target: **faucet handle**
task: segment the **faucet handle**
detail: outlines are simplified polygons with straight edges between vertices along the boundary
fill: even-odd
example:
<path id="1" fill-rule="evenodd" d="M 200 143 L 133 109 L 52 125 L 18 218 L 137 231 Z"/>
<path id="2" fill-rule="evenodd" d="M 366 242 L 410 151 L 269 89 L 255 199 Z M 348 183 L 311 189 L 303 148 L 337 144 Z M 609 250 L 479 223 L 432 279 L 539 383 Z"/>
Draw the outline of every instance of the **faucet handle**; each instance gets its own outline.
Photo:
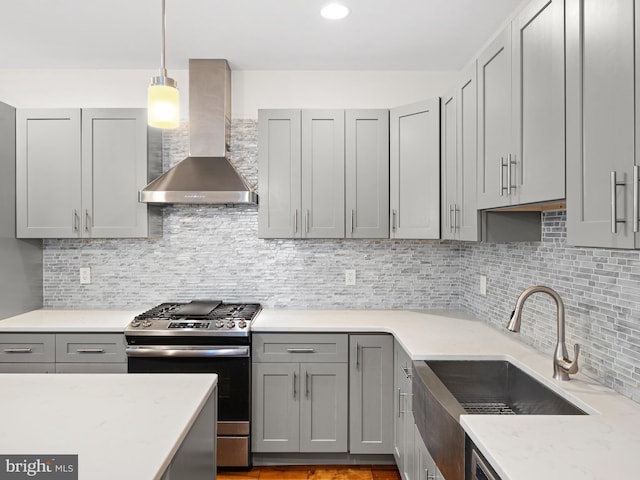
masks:
<path id="1" fill-rule="evenodd" d="M 579 368 L 578 365 L 578 360 L 581 346 L 578 344 L 574 344 L 574 357 L 573 362 L 563 358 L 560 364 L 561 369 L 568 374 L 573 374 L 577 373 Z"/>

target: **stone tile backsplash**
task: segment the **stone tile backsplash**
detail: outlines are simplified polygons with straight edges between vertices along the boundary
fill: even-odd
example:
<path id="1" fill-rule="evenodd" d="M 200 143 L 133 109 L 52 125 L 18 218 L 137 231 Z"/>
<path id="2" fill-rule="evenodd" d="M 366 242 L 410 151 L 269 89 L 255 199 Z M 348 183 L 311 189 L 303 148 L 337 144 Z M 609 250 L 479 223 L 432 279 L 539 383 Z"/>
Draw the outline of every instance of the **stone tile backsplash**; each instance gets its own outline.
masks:
<path id="1" fill-rule="evenodd" d="M 546 212 L 543 216 L 543 241 L 532 243 L 488 244 L 462 242 L 382 240 L 266 240 L 257 238 L 257 207 L 164 207 L 164 235 L 153 239 L 44 240 L 44 305 L 51 308 L 147 308 L 161 302 L 213 298 L 229 301 L 257 301 L 268 307 L 401 309 L 464 308 L 496 328 L 503 329 L 521 291 L 532 284 L 547 284 L 563 296 L 567 312 L 567 345 L 582 344 L 581 365 L 584 372 L 636 401 L 640 401 L 640 252 L 567 247 L 565 212 Z M 537 293 L 528 300 L 523 314 L 522 331 L 515 336 L 551 357 L 556 340 L 556 305 L 546 296 Z M 231 159 L 252 186 L 257 184 L 257 123 L 253 120 L 233 120 Z M 184 127 L 164 134 L 165 170 L 188 154 L 188 129 Z M 78 269 L 84 265 L 92 268 L 92 285 L 80 285 Z M 345 286 L 344 269 L 357 270 L 357 285 Z M 479 295 L 479 275 L 487 275 L 487 296 Z"/>

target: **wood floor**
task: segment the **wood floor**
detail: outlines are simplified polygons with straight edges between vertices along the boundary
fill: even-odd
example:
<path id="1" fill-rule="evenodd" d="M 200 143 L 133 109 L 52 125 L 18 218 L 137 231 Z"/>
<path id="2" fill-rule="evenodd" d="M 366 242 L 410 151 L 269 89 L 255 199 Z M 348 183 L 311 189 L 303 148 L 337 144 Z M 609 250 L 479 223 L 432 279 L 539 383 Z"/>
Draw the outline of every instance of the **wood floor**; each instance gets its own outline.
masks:
<path id="1" fill-rule="evenodd" d="M 400 475 L 396 467 L 392 465 L 309 465 L 303 466 L 254 467 L 248 471 L 219 470 L 217 474 L 217 480 L 401 480 Z"/>

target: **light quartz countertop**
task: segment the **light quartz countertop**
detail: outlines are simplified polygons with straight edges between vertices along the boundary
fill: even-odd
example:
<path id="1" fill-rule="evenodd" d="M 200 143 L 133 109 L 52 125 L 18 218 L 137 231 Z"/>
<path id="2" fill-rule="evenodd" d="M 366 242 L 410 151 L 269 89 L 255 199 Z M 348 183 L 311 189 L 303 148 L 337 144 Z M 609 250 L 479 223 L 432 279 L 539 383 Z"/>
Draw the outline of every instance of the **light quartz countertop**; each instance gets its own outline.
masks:
<path id="1" fill-rule="evenodd" d="M 39 309 L 5 319 L 0 321 L 0 333 L 19 332 L 116 332 L 122 333 L 127 324 L 137 315 L 146 310 L 144 307 L 137 310 L 75 310 Z"/>
<path id="2" fill-rule="evenodd" d="M 122 478 L 141 479 L 160 479 L 217 383 L 217 374 L 102 374 L 98 375 L 82 374 L 65 375 L 39 374 L 0 374 L 0 390 L 6 394 L 0 396 L 0 452 L 4 455 L 45 455 L 78 454 L 79 479 L 110 480 Z"/>
<path id="3" fill-rule="evenodd" d="M 384 332 L 392 334 L 413 360 L 442 359 L 493 359 L 508 360 L 588 413 L 588 416 L 524 416 L 463 415 L 460 420 L 466 432 L 486 457 L 503 480 L 569 480 L 638 479 L 637 455 L 640 450 L 640 405 L 580 373 L 565 382 L 552 380 L 552 354 L 544 355 L 518 341 L 518 334 L 498 331 L 465 313 L 448 311 L 430 312 L 363 310 L 290 310 L 264 309 L 252 323 L 252 332 Z"/>

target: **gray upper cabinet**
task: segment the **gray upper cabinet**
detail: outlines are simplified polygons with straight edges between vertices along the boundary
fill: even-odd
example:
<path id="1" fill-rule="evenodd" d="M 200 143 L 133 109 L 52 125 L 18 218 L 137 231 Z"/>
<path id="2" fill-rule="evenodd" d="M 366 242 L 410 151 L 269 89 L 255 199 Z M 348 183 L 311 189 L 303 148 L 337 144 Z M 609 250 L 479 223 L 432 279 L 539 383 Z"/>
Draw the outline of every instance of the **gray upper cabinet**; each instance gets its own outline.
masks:
<path id="1" fill-rule="evenodd" d="M 343 238 L 345 234 L 345 189 L 344 110 L 302 110 L 302 237 L 307 238 Z"/>
<path id="2" fill-rule="evenodd" d="M 390 184 L 391 238 L 406 239 L 440 239 L 440 98 L 417 103 L 396 108 L 390 110 Z"/>
<path id="3" fill-rule="evenodd" d="M 259 184 L 261 200 L 259 211 L 259 238 L 388 238 L 388 181 L 389 177 L 388 142 L 388 110 L 259 110 Z"/>
<path id="4" fill-rule="evenodd" d="M 577 0 L 566 0 L 567 18 L 567 242 L 573 245 L 618 248 L 637 248 L 638 212 L 638 163 L 636 146 L 640 138 L 636 121 L 639 110 L 638 92 L 640 87 L 638 75 L 634 70 L 640 48 L 640 39 L 634 29 L 640 24 L 640 10 L 634 0 L 607 0 L 586 2 Z"/>
<path id="5" fill-rule="evenodd" d="M 508 186 L 512 176 L 514 159 L 510 153 L 512 149 L 511 137 L 512 131 L 511 102 L 511 27 L 510 24 L 489 46 L 478 58 L 478 105 L 479 113 L 478 132 L 477 201 L 479 209 L 498 207 L 510 203 L 507 197 L 511 190 Z"/>
<path id="6" fill-rule="evenodd" d="M 259 156 L 259 186 L 260 194 L 259 217 L 259 238 L 300 238 L 301 184 L 301 118 L 299 110 L 259 110 L 258 132 Z"/>
<path id="7" fill-rule="evenodd" d="M 157 209 L 138 202 L 138 192 L 161 167 L 161 142 L 159 130 L 147 129 L 145 109 L 30 110 L 17 111 L 16 215 L 17 219 L 17 237 L 22 238 L 87 238 L 144 237 L 160 234 L 161 220 Z"/>
<path id="8" fill-rule="evenodd" d="M 483 209 L 564 199 L 565 195 L 565 112 L 564 91 L 565 87 L 564 42 L 564 0 L 534 0 L 523 9 L 513 21 L 489 46 L 478 59 L 478 208 Z"/>
<path id="9" fill-rule="evenodd" d="M 525 204 L 565 198 L 565 117 L 564 0 L 532 0 L 512 23 L 513 45 L 513 132 L 514 149 L 512 181 L 515 186 L 515 199 L 511 202 Z"/>
<path id="10" fill-rule="evenodd" d="M 346 198 L 345 209 L 347 238 L 389 238 L 389 110 L 347 110 L 345 114 L 345 124 Z"/>
<path id="11" fill-rule="evenodd" d="M 478 241 L 479 235 L 476 193 L 477 131 L 477 100 L 476 61 L 463 72 L 462 79 L 453 91 L 444 97 L 442 102 L 441 123 L 442 225 L 442 239 Z"/>

